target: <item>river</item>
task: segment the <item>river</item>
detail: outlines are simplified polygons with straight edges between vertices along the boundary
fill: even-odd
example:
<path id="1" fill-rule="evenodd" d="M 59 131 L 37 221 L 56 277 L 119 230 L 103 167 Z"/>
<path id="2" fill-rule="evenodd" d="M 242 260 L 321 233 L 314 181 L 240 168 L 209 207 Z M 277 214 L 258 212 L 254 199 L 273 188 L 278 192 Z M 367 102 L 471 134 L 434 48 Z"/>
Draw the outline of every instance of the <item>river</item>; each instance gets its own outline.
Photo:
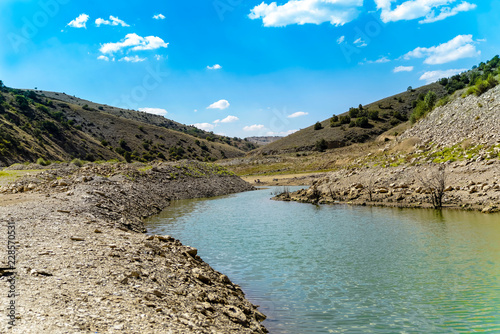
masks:
<path id="1" fill-rule="evenodd" d="M 147 221 L 148 233 L 172 235 L 186 245 L 198 248 L 198 254 L 215 269 L 227 275 L 245 291 L 249 300 L 260 306 L 260 310 L 269 317 L 263 324 L 273 333 L 469 333 L 473 332 L 500 333 L 500 215 L 488 215 L 470 212 L 364 207 L 343 205 L 323 206 L 270 200 L 272 188 L 210 199 L 177 201 L 161 214 Z"/>

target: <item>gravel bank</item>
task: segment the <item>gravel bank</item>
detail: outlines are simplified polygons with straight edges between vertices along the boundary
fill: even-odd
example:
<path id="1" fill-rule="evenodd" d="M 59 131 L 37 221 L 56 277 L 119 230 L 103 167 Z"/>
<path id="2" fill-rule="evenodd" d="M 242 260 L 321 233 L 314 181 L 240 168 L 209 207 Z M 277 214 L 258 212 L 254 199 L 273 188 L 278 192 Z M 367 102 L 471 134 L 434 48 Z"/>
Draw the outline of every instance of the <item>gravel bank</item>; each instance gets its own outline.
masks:
<path id="1" fill-rule="evenodd" d="M 159 212 L 173 199 L 215 196 L 252 189 L 250 185 L 215 165 L 185 162 L 177 165 L 167 163 L 150 166 L 118 164 L 90 164 L 80 168 L 72 165 L 62 165 L 56 170 L 48 170 L 0 189 L 0 219 L 2 223 L 1 244 L 7 246 L 7 225 L 15 226 L 16 238 L 16 270 L 0 270 L 0 285 L 3 310 L 0 322 L 0 333 L 253 333 L 264 333 L 268 331 L 259 323 L 266 318 L 255 306 L 245 299 L 243 291 L 226 276 L 214 270 L 199 257 L 195 248 L 183 245 L 171 236 L 148 236 L 139 232 L 144 231 L 143 218 Z M 16 309 L 15 326 L 10 326 L 6 307 L 14 300 Z M 7 298 L 9 286 L 8 280 L 15 277 L 16 298 Z M 6 246 L 3 247 L 0 267 L 8 267 Z"/>

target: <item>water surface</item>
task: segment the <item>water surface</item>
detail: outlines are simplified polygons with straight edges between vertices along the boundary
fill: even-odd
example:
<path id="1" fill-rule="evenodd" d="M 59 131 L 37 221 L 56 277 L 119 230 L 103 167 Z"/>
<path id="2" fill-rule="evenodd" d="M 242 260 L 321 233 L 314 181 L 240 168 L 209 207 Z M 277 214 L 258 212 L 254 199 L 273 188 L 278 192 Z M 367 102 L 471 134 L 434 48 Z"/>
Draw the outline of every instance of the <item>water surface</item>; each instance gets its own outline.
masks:
<path id="1" fill-rule="evenodd" d="M 149 220 L 148 227 L 150 233 L 171 235 L 188 245 L 198 248 L 200 256 L 214 268 L 226 274 L 246 292 L 248 298 L 270 317 L 263 323 L 273 333 L 500 333 L 500 215 L 487 215 L 466 212 L 360 207 L 342 205 L 327 206 L 271 201 L 270 188 L 212 199 L 177 201 L 160 215 Z"/>

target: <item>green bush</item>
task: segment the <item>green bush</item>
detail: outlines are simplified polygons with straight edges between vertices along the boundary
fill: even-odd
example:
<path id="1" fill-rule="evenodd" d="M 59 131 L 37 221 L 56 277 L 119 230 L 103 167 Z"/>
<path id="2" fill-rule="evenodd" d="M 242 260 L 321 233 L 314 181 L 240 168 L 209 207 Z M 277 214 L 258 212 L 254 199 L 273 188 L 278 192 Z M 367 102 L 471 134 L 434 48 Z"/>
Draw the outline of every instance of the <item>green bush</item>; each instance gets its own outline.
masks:
<path id="1" fill-rule="evenodd" d="M 320 121 L 316 122 L 314 126 L 314 130 L 321 130 L 323 128 L 320 122 L 318 122 Z"/>
<path id="2" fill-rule="evenodd" d="M 83 161 L 80 161 L 82 160 L 75 158 L 77 159 L 73 159 L 71 162 L 71 164 L 72 164 L 78 167 L 82 167 L 84 165 Z"/>
<path id="3" fill-rule="evenodd" d="M 340 116 L 340 124 L 349 124 L 351 121 L 351 117 L 347 115 L 342 115 L 344 116 Z"/>
<path id="4" fill-rule="evenodd" d="M 379 112 L 376 110 L 372 110 L 374 111 L 369 111 L 368 114 L 368 118 L 372 120 L 378 120 L 379 118 Z"/>
<path id="5" fill-rule="evenodd" d="M 369 121 L 367 117 L 361 117 L 357 119 L 356 122 L 355 121 L 357 127 L 360 127 L 364 128 L 369 126 Z"/>
<path id="6" fill-rule="evenodd" d="M 320 139 L 322 140 L 318 140 L 315 144 L 315 149 L 320 152 L 324 152 L 328 147 L 328 145 L 325 139 Z"/>
<path id="7" fill-rule="evenodd" d="M 36 162 L 38 164 L 42 166 L 47 166 L 51 164 L 52 163 L 48 160 L 43 159 L 45 158 L 38 158 Z"/>

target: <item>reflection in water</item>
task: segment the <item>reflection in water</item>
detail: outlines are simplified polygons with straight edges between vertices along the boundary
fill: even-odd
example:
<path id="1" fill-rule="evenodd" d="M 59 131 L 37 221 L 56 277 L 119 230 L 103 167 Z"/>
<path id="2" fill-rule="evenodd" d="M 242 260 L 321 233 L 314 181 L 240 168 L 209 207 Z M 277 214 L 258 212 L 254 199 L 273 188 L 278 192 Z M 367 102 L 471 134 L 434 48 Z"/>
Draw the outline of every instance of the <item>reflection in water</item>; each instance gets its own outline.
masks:
<path id="1" fill-rule="evenodd" d="M 306 204 L 269 201 L 269 189 L 210 200 L 179 201 L 160 215 L 149 221 L 149 233 L 171 234 L 186 244 L 197 247 L 202 258 L 242 287 L 251 301 L 261 306 L 261 310 L 270 317 L 265 323 L 272 333 L 463 333 L 477 332 L 500 333 L 500 216 L 466 212 L 425 210 L 337 206 L 314 206 Z"/>

